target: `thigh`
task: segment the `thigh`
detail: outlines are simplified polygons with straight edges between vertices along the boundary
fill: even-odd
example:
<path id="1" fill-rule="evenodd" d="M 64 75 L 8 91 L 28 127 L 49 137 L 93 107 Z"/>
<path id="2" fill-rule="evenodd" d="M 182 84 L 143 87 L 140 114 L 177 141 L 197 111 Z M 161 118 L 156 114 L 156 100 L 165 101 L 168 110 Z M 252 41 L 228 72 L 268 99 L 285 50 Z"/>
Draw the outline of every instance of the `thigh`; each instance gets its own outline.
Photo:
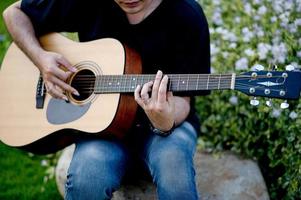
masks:
<path id="1" fill-rule="evenodd" d="M 196 199 L 198 198 L 195 180 L 195 172 L 193 164 L 193 157 L 197 142 L 197 133 L 190 123 L 184 122 L 181 126 L 177 127 L 172 134 L 166 137 L 158 136 L 152 133 L 145 147 L 144 159 L 152 176 L 153 180 L 157 187 L 159 199 Z"/>
<path id="2" fill-rule="evenodd" d="M 122 179 L 126 171 L 128 163 L 128 153 L 124 145 L 117 140 L 91 139 L 80 140 L 76 145 L 76 148 L 68 171 L 66 189 L 66 199 L 109 199 L 112 197 L 112 193 L 119 188 Z"/>
<path id="3" fill-rule="evenodd" d="M 187 156 L 193 157 L 195 150 L 197 142 L 197 132 L 189 122 L 184 122 L 174 130 L 172 134 L 166 137 L 159 136 L 151 132 L 144 145 L 144 159 L 149 159 L 149 156 L 154 156 L 160 154 L 160 152 L 173 153 L 172 150 L 184 152 Z M 171 156 L 174 157 L 174 155 Z"/>

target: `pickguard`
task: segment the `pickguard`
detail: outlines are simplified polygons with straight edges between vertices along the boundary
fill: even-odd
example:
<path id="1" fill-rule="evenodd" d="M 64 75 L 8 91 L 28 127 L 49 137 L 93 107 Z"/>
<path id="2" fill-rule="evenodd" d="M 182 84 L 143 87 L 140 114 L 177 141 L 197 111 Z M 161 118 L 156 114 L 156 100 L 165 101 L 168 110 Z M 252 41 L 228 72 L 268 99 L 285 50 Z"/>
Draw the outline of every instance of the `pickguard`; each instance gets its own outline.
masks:
<path id="1" fill-rule="evenodd" d="M 76 120 L 82 117 L 88 110 L 91 104 L 92 103 L 88 103 L 80 106 L 79 105 L 75 105 L 71 103 L 67 103 L 66 101 L 57 99 L 51 98 L 48 104 L 46 114 L 48 122 L 56 125 L 68 123 Z"/>

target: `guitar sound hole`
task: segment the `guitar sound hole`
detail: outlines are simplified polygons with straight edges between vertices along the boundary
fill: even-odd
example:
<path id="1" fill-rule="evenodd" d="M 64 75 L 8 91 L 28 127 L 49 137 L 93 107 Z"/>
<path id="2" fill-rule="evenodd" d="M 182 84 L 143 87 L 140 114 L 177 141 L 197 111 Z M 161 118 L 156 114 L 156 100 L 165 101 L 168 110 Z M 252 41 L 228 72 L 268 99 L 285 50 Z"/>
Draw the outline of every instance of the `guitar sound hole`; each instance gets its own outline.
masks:
<path id="1" fill-rule="evenodd" d="M 74 77 L 71 83 L 72 88 L 73 87 L 79 92 L 80 96 L 77 96 L 73 94 L 72 95 L 73 98 L 78 101 L 83 101 L 87 99 L 93 94 L 94 90 L 95 79 L 96 79 L 95 75 L 92 71 L 85 69 L 80 71 L 74 76 Z"/>

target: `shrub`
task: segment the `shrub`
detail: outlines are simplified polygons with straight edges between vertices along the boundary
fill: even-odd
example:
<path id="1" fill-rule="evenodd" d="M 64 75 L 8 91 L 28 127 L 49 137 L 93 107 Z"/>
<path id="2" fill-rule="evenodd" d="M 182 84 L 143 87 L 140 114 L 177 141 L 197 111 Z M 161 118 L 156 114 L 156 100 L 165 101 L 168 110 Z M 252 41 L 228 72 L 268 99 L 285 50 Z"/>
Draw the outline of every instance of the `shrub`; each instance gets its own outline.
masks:
<path id="1" fill-rule="evenodd" d="M 298 199 L 301 195 L 301 123 L 300 112 L 301 108 L 300 101 L 290 102 L 290 108 L 282 111 L 279 105 L 281 101 L 275 100 L 272 107 L 267 107 L 262 99 L 259 107 L 252 107 L 249 103 L 250 98 L 243 94 L 231 91 L 213 92 L 210 96 L 197 98 L 197 107 L 202 119 L 200 145 L 207 149 L 224 150 L 232 150 L 258 161 L 267 184 L 271 199 Z M 227 73 L 248 71 L 257 63 L 268 67 L 276 63 L 279 69 L 283 70 L 285 65 L 291 64 L 298 68 L 301 58 L 301 1 L 267 0 L 235 0 L 231 1 L 221 0 L 199 0 L 208 18 L 211 36 L 212 73 Z"/>

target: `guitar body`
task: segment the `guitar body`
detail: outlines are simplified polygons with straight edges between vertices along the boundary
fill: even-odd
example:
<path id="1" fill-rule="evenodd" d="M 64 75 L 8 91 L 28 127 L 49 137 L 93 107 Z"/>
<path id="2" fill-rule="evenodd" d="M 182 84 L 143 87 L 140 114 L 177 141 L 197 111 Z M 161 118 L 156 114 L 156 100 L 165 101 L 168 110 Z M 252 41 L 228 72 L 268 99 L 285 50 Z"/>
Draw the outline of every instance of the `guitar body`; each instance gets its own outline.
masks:
<path id="1" fill-rule="evenodd" d="M 137 85 L 142 85 L 155 79 L 155 74 L 141 74 L 141 61 L 139 55 L 134 51 L 123 45 L 117 40 L 108 38 L 82 43 L 72 41 L 56 33 L 53 33 L 40 38 L 40 42 L 44 49 L 62 54 L 78 70 L 68 78 L 67 82 L 81 93 L 79 97 L 67 92 L 68 103 L 63 100 L 57 100 L 47 94 L 39 71 L 29 59 L 13 43 L 9 48 L 3 61 L 0 73 L 0 89 L 1 93 L 0 104 L 0 138 L 2 142 L 10 146 L 17 147 L 36 153 L 49 153 L 54 152 L 72 143 L 79 137 L 91 136 L 108 137 L 112 136 L 122 138 L 131 127 L 135 119 L 137 105 L 133 98 L 133 93 Z M 240 74 L 168 74 L 169 79 L 168 90 L 175 92 L 191 92 L 196 91 L 233 89 L 255 97 L 259 96 L 263 97 L 295 100 L 299 99 L 301 88 L 301 72 L 297 70 L 290 71 L 251 71 Z M 281 104 L 281 108 L 288 108 L 286 101 Z M 251 104 L 258 105 L 258 100 L 254 99 Z"/>
<path id="2" fill-rule="evenodd" d="M 62 100 L 53 99 L 50 95 L 44 94 L 44 104 L 42 108 L 36 108 L 36 99 L 37 87 L 40 77 L 40 72 L 19 48 L 13 43 L 8 50 L 2 64 L 0 75 L 0 89 L 1 93 L 0 104 L 0 138 L 2 142 L 10 146 L 22 148 L 35 153 L 49 153 L 54 152 L 74 142 L 77 137 L 84 132 L 88 135 L 96 135 L 103 136 L 112 134 L 120 138 L 130 127 L 134 120 L 137 107 L 136 103 L 133 99 L 132 95 L 120 94 L 94 94 L 83 101 L 76 101 L 69 103 Z M 80 70 L 90 69 L 97 75 L 120 75 L 130 73 L 141 74 L 141 64 L 139 56 L 133 51 L 126 47 L 116 40 L 112 39 L 103 39 L 82 43 L 72 41 L 56 33 L 52 33 L 41 38 L 40 41 L 42 46 L 47 50 L 56 52 L 61 54 Z"/>

